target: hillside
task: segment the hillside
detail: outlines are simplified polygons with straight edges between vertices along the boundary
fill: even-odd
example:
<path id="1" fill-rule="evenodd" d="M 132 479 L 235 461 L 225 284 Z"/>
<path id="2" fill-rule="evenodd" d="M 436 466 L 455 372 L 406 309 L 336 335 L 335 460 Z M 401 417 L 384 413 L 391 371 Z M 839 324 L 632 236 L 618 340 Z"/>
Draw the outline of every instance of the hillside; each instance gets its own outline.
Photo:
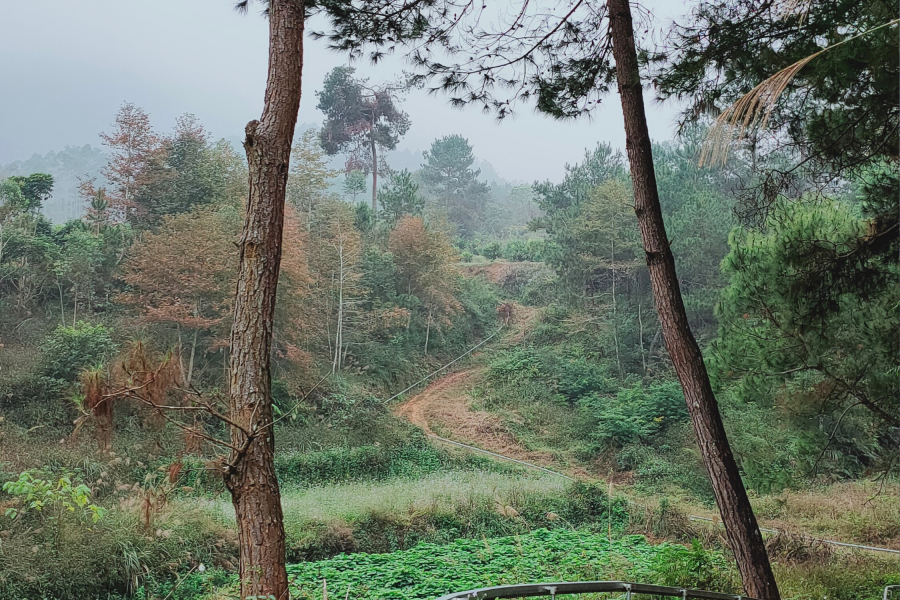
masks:
<path id="1" fill-rule="evenodd" d="M 238 3 L 239 12 L 265 12 L 246 40 L 269 39 L 262 112 L 239 140 L 219 139 L 190 111 L 162 125 L 140 104 L 124 101 L 100 134 L 104 149 L 71 147 L 0 167 L 0 597 L 24 600 L 329 600 L 422 600 L 481 586 L 569 579 L 629 580 L 772 600 L 875 600 L 900 583 L 897 391 L 900 381 L 898 122 L 895 7 L 873 0 L 847 3 L 702 0 L 657 37 L 658 6 L 636 9 L 627 1 L 511 4 L 509 11 L 456 2 L 268 2 L 264 7 Z M 595 113 L 611 93 L 621 100 L 626 152 L 616 149 L 602 120 L 597 141 L 573 162 L 556 155 L 539 129 Z M 415 107 L 428 93 L 449 92 L 458 109 L 474 103 L 506 126 L 476 149 L 466 131 L 482 133 L 486 120 L 441 120 Z M 671 139 L 650 140 L 649 94 L 685 106 Z M 501 179 L 481 151 L 500 165 L 536 165 L 560 176 L 524 184 Z M 550 119 L 506 138 L 518 103 L 531 102 Z M 190 74 L 191 86 L 210 75 L 235 76 L 208 47 L 203 70 Z M 198 43 L 192 36 L 171 36 L 159 59 Z M 13 98 L 31 97 L 39 82 L 26 69 Z M 202 92 L 202 101 L 224 109 L 239 94 Z M 86 6 L 83 20 L 62 30 L 92 31 L 97 16 Z M 403 73 L 390 73 L 394 52 L 414 52 Z M 191 20 L 225 32 L 226 28 L 192 5 Z M 343 53 L 335 63 L 316 60 L 315 43 Z M 109 61 L 136 49 L 121 41 L 102 55 Z M 422 152 L 404 150 L 423 130 L 431 141 Z M 315 112 L 316 126 L 296 125 L 302 109 Z M 138 6 L 121 2 L 110 23 Z"/>

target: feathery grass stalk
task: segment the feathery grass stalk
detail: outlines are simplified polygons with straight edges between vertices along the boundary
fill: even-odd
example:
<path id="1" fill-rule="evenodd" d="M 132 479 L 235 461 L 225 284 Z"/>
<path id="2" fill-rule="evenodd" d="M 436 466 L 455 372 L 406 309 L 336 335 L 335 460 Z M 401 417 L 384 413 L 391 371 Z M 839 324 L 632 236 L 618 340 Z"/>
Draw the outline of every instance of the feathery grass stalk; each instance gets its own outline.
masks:
<path id="1" fill-rule="evenodd" d="M 818 56 L 832 49 L 883 28 L 897 24 L 900 19 L 895 19 L 850 37 L 804 58 L 781 70 L 762 82 L 721 113 L 710 129 L 702 148 L 699 165 L 713 166 L 726 163 L 729 147 L 732 141 L 739 141 L 743 139 L 746 132 L 765 128 L 779 98 L 791 81 L 801 69 Z"/>

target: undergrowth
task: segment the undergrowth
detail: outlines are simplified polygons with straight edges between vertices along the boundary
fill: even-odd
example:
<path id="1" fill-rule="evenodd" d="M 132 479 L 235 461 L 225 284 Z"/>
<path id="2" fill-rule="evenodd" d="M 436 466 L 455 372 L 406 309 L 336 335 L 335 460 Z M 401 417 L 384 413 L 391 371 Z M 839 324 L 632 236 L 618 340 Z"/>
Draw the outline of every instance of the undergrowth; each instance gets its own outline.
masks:
<path id="1" fill-rule="evenodd" d="M 399 479 L 374 483 L 356 483 L 284 490 L 283 501 L 289 561 L 316 560 L 347 552 L 390 552 L 412 548 L 420 543 L 449 543 L 456 539 L 490 537 L 527 533 L 537 528 L 568 528 L 588 526 L 622 532 L 628 521 L 625 502 L 618 498 L 610 499 L 601 487 L 587 484 L 569 484 L 550 477 L 535 478 L 474 471 L 458 471 L 436 474 L 419 479 Z M 222 504 L 220 509 L 231 518 L 230 506 Z"/>
<path id="2" fill-rule="evenodd" d="M 339 556 L 327 561 L 298 564 L 289 567 L 294 597 L 315 600 L 322 600 L 322 581 L 326 580 L 330 591 L 357 599 L 414 600 L 432 598 L 451 592 L 487 586 L 545 581 L 614 580 L 644 581 L 677 586 L 716 588 L 722 591 L 736 591 L 735 573 L 721 553 L 671 544 L 652 545 L 638 535 L 609 540 L 606 535 L 583 530 L 558 529 L 553 531 L 539 529 L 527 534 L 486 539 L 460 540 L 444 545 L 422 544 L 410 550 L 388 554 L 356 554 Z"/>

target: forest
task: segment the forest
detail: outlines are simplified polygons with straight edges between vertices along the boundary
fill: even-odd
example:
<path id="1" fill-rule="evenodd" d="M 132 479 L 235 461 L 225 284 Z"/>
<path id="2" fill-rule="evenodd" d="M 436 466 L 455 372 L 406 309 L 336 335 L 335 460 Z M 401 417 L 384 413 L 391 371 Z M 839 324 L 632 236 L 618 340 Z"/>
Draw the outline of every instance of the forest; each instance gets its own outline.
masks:
<path id="1" fill-rule="evenodd" d="M 71 146 L 0 168 L 0 598 L 45 600 L 359 599 L 424 600 L 486 586 L 562 581 L 628 581 L 743 595 L 762 600 L 875 599 L 900 582 L 900 495 L 898 485 L 900 122 L 897 1 L 706 0 L 687 3 L 675 23 L 653 36 L 644 31 L 647 10 L 622 0 L 511 1 L 509 13 L 463 0 L 269 1 L 237 7 L 268 23 L 270 69 L 262 117 L 249 123 L 241 142 L 214 136 L 193 113 L 162 124 L 137 102 L 123 102 L 93 145 Z M 556 180 L 509 181 L 499 176 L 463 132 L 442 134 L 413 157 L 398 151 L 419 124 L 404 110 L 412 94 L 426 89 L 464 111 L 486 110 L 508 127 L 517 102 L 557 119 L 588 119 L 599 102 L 622 108 L 626 147 L 598 140 Z M 318 39 L 353 60 L 300 90 L 303 44 Z M 683 106 L 673 138 L 658 140 L 646 122 L 654 100 Z M 367 65 L 392 52 L 408 53 L 409 69 L 393 81 L 369 74 Z M 300 103 L 315 105 L 321 122 L 298 128 Z"/>

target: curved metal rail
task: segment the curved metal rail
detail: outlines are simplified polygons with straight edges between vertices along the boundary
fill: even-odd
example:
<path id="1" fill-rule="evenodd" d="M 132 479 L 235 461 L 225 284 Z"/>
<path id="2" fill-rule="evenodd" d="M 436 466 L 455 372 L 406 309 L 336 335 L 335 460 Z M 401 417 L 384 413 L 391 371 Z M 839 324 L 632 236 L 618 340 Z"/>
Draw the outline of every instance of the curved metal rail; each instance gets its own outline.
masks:
<path id="1" fill-rule="evenodd" d="M 667 596 L 685 599 L 692 598 L 711 600 L 756 600 L 751 597 L 707 591 L 618 581 L 592 581 L 588 582 L 564 582 L 497 586 L 474 589 L 445 595 L 435 600 L 488 600 L 504 598 L 521 598 L 537 596 L 550 596 L 554 600 L 557 594 L 576 594 L 610 592 L 624 592 L 627 600 L 631 600 L 631 594 L 646 594 L 656 596 Z"/>

